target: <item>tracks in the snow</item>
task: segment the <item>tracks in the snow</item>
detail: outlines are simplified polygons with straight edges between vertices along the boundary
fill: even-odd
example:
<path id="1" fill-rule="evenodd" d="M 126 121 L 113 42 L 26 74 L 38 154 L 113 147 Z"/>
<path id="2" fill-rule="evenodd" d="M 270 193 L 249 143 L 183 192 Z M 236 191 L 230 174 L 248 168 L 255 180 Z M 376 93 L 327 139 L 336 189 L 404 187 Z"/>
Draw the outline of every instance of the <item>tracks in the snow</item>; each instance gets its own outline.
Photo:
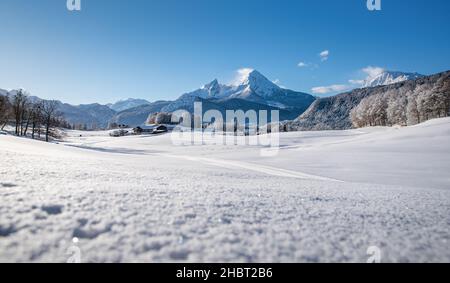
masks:
<path id="1" fill-rule="evenodd" d="M 344 182 L 339 180 L 290 170 L 252 163 L 234 160 L 227 160 L 195 156 L 172 154 L 158 152 L 152 151 L 154 152 L 149 152 L 151 155 L 158 156 L 165 158 L 171 158 L 180 159 L 197 163 L 201 163 L 218 167 L 230 169 L 234 170 L 238 169 L 242 169 L 274 176 L 281 177 L 294 178 L 308 180 L 339 182 Z M 71 146 L 77 147 L 85 149 L 98 150 L 106 152 L 116 153 L 139 154 L 148 153 L 144 150 L 133 150 L 124 151 L 124 149 L 108 149 L 93 147 L 93 145 L 97 145 L 106 141 L 95 141 L 97 142 L 83 143 L 82 146 L 70 145 Z"/>
<path id="2" fill-rule="evenodd" d="M 224 168 L 231 169 L 243 169 L 274 176 L 283 177 L 312 180 L 325 181 L 342 182 L 342 181 L 330 178 L 315 175 L 289 170 L 268 166 L 245 162 L 240 161 L 228 160 L 223 160 L 210 158 L 191 156 L 180 155 L 164 154 L 157 154 L 160 156 L 170 158 L 176 158 L 190 161 L 194 162 L 198 162 Z"/>

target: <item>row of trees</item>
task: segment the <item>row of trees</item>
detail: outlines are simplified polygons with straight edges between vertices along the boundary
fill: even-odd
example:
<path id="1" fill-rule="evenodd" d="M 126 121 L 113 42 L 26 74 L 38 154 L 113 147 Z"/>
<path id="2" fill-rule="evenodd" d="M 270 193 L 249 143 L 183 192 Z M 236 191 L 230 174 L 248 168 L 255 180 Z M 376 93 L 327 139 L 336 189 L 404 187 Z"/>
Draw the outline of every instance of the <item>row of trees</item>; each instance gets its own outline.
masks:
<path id="1" fill-rule="evenodd" d="M 450 116 L 450 94 L 447 92 L 443 92 L 424 86 L 417 86 L 419 87 L 408 89 L 393 89 L 386 92 L 377 94 L 367 97 L 361 101 L 359 105 L 352 110 L 351 115 L 351 119 L 354 127 L 381 126 L 390 126 L 397 125 L 406 126 L 413 125 L 424 122 L 431 119 Z"/>
<path id="2" fill-rule="evenodd" d="M 35 139 L 36 135 L 40 138 L 41 134 L 45 134 L 45 140 L 48 142 L 54 127 L 67 127 L 68 123 L 64 120 L 58 111 L 58 104 L 56 101 L 48 100 L 38 100 L 34 101 L 22 90 L 18 90 L 13 96 L 0 96 L 0 124 L 1 130 L 4 130 L 5 126 L 9 124 L 14 126 L 14 133 L 18 136 L 27 136 L 31 133 L 31 138 Z"/>
<path id="3" fill-rule="evenodd" d="M 3 131 L 9 120 L 9 118 L 11 115 L 11 105 L 8 100 L 7 97 L 0 95 L 0 130 L 2 130 Z"/>

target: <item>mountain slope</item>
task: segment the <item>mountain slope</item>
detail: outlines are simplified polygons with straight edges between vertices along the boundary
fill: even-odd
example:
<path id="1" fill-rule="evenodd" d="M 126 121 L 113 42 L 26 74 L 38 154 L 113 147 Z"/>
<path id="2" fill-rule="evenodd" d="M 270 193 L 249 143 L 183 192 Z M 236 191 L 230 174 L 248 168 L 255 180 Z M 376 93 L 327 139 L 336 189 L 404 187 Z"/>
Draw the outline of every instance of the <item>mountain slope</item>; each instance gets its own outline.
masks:
<path id="1" fill-rule="evenodd" d="M 170 102 L 166 101 L 156 101 L 158 102 L 151 103 L 147 105 L 143 105 L 133 108 L 122 111 L 114 115 L 110 120 L 111 124 L 112 123 L 127 125 L 131 126 L 131 127 L 143 125 L 146 121 L 149 115 L 153 113 L 160 112 L 162 108 L 170 104 Z"/>
<path id="2" fill-rule="evenodd" d="M 317 99 L 311 95 L 282 88 L 273 83 L 256 70 L 249 70 L 235 85 L 220 84 L 217 79 L 192 92 L 184 94 L 178 99 L 174 101 L 160 101 L 152 103 L 142 99 L 127 99 L 110 105 L 91 104 L 75 106 L 58 101 L 58 109 L 69 123 L 77 125 L 85 126 L 89 129 L 96 128 L 106 128 L 109 123 L 125 124 L 133 127 L 141 125 L 147 120 L 148 116 L 157 112 L 165 112 L 170 113 L 182 109 L 193 112 L 194 101 L 203 101 L 203 111 L 214 109 L 224 114 L 228 110 L 258 110 L 280 110 L 280 120 L 293 120 L 301 114 Z M 9 94 L 5 90 L 0 93 Z M 41 100 L 35 96 L 33 100 Z"/>
<path id="3" fill-rule="evenodd" d="M 96 104 L 90 104 L 74 106 L 66 103 L 58 102 L 58 110 L 69 123 L 77 125 L 86 126 L 88 129 L 105 128 L 108 126 L 108 121 L 112 118 L 115 113 L 116 112 L 105 105 Z"/>
<path id="4" fill-rule="evenodd" d="M 224 119 L 226 119 L 226 114 L 227 110 L 241 110 L 245 112 L 250 110 L 259 111 L 267 111 L 268 119 L 271 120 L 271 111 L 275 110 L 279 111 L 279 120 L 291 120 L 295 118 L 293 113 L 284 109 L 280 109 L 276 107 L 247 100 L 239 98 L 213 99 L 207 99 L 197 98 L 196 102 L 202 102 L 202 108 L 203 114 L 207 111 L 211 110 L 215 110 L 220 111 Z M 183 109 L 191 113 L 194 111 L 193 107 L 187 107 Z"/>
<path id="5" fill-rule="evenodd" d="M 117 112 L 119 112 L 134 108 L 140 106 L 145 105 L 149 105 L 150 103 L 149 101 L 142 99 L 138 99 L 130 98 L 128 99 L 119 101 L 113 104 L 109 105 L 108 106 L 113 110 Z"/>
<path id="6" fill-rule="evenodd" d="M 364 110 L 369 112 L 374 118 L 366 126 L 397 124 L 416 124 L 435 117 L 443 116 L 445 110 L 439 111 L 443 113 L 437 113 L 435 109 L 437 102 L 445 104 L 443 107 L 447 107 L 447 115 L 450 96 L 450 70 L 439 74 L 389 85 L 371 88 L 357 89 L 350 92 L 331 97 L 317 99 L 308 110 L 295 120 L 286 124 L 289 130 L 339 130 L 352 128 L 357 117 L 352 120 L 352 111 L 366 105 Z M 421 113 L 418 117 L 414 117 L 414 112 Z M 380 115 L 384 117 L 378 119 Z M 370 96 L 371 101 L 368 100 Z"/>
<path id="7" fill-rule="evenodd" d="M 201 88 L 192 92 L 184 94 L 178 99 L 162 109 L 163 112 L 173 112 L 177 110 L 182 109 L 193 112 L 193 105 L 195 101 L 209 102 L 210 104 L 203 108 L 203 110 L 213 109 L 211 103 L 222 112 L 225 110 L 253 110 L 257 111 L 262 110 L 280 110 L 280 119 L 284 120 L 289 119 L 293 119 L 302 113 L 317 99 L 311 95 L 281 88 L 269 80 L 256 70 L 251 70 L 234 85 L 224 85 L 215 80 Z"/>

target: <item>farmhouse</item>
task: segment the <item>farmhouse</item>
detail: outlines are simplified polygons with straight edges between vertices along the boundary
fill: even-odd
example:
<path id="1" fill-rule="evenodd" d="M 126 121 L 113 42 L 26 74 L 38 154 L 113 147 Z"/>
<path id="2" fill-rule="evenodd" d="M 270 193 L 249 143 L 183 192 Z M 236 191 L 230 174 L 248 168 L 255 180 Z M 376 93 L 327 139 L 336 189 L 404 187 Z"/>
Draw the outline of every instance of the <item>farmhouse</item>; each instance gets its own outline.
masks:
<path id="1" fill-rule="evenodd" d="M 158 134 L 168 132 L 168 127 L 164 125 L 150 125 L 146 126 L 139 126 L 133 129 L 134 134 L 140 135 L 141 134 Z"/>

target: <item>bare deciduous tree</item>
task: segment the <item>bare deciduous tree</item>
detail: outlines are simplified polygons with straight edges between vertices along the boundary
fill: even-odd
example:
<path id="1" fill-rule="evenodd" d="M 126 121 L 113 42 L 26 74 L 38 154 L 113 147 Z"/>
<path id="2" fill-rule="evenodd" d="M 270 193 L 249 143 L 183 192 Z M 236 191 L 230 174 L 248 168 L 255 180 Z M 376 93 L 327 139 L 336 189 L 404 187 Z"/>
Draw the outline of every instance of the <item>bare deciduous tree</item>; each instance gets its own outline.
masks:
<path id="1" fill-rule="evenodd" d="M 23 123 L 23 119 L 25 115 L 26 107 L 28 101 L 28 97 L 27 96 L 24 92 L 23 90 L 18 90 L 16 94 L 13 97 L 13 104 L 12 106 L 13 114 L 15 122 L 15 134 L 18 136 L 22 134 Z"/>
<path id="2" fill-rule="evenodd" d="M 0 130 L 3 130 L 9 121 L 9 120 L 11 116 L 11 109 L 12 107 L 7 96 L 4 96 L 0 95 Z"/>
<path id="3" fill-rule="evenodd" d="M 43 122 L 45 126 L 46 132 L 46 142 L 50 141 L 49 140 L 50 127 L 51 127 L 57 115 L 57 108 L 58 104 L 57 101 L 52 100 L 50 101 L 43 101 L 42 104 L 42 110 Z"/>
<path id="4" fill-rule="evenodd" d="M 31 111 L 32 134 L 32 139 L 35 139 L 35 136 L 37 129 L 40 134 L 40 130 L 43 119 L 42 108 L 43 102 L 37 102 L 33 105 L 33 109 Z"/>

